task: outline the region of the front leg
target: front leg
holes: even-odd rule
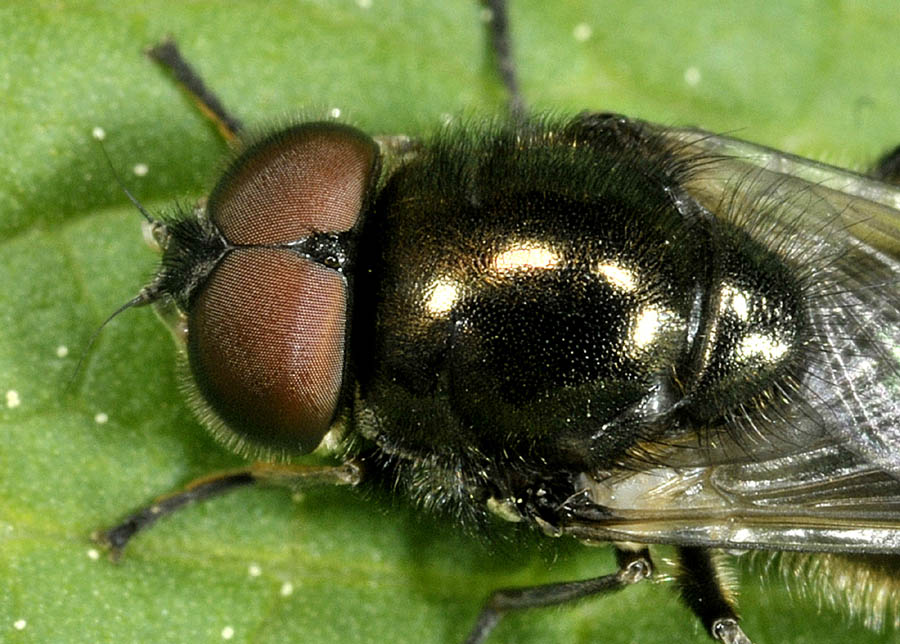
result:
[[[355,462],[349,461],[337,466],[311,466],[287,464],[256,463],[246,468],[215,473],[192,481],[180,490],[160,497],[126,517],[113,527],[95,532],[92,536],[94,541],[108,548],[112,559],[116,560],[133,537],[149,528],[159,520],[191,504],[207,500],[246,486],[256,484],[269,484],[296,489],[325,485],[357,485],[362,477],[361,467]]]

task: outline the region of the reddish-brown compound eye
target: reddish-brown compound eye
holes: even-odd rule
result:
[[[337,404],[343,368],[347,293],[342,275],[283,249],[248,248],[232,251],[216,267],[192,306],[187,350],[195,382],[207,403],[236,435],[256,445],[305,453],[315,449],[329,428]]]
[[[351,127],[334,123],[309,123],[280,132],[247,150],[221,179],[209,198],[208,209],[212,220],[227,239],[234,244],[272,244],[292,242],[316,232],[339,232],[349,230],[355,224],[374,178],[378,157],[377,145],[368,137]]]
[[[345,362],[348,296],[345,276],[304,255],[303,241],[320,233],[332,234],[348,231],[355,225],[376,181],[379,160],[377,146],[371,138],[348,126],[328,122],[303,124],[277,133],[248,149],[227,171],[210,196],[207,207],[210,218],[231,247],[191,297],[188,327],[188,353],[192,373],[202,398],[231,433],[224,438],[290,452],[308,452],[316,448],[328,430],[337,411]]]

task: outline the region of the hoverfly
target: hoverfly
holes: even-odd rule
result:
[[[746,148],[738,148],[736,152],[731,149],[721,151],[717,149],[711,149],[707,151],[711,159],[718,159],[719,162],[726,165],[720,166],[728,170],[728,176],[732,177],[736,175],[744,178],[746,185],[758,187],[764,189],[760,195],[753,200],[754,205],[761,205],[778,210],[771,204],[766,201],[773,193],[776,188],[782,188],[786,190],[794,187],[792,183],[780,177],[778,182],[765,184],[765,173],[751,166],[747,167],[740,166],[733,168],[727,165],[729,159],[733,156],[744,158],[749,151],[755,154],[759,151],[754,148],[748,147]],[[568,528],[574,531],[581,530],[588,530],[584,527],[586,523],[593,531],[593,527],[602,523],[594,516],[575,505],[573,498],[573,503],[571,507],[573,518],[569,520]],[[855,219],[852,223],[843,224],[838,217],[838,213],[853,212],[848,203],[837,209],[833,216],[835,218],[828,223],[838,229],[842,226],[850,227],[854,226],[858,228],[865,227],[866,218],[862,218],[858,223]],[[696,139],[689,139],[692,135],[688,132],[684,132],[683,135],[687,139],[681,139],[687,147],[684,149],[691,149],[691,146],[701,146],[711,144],[718,144],[726,140],[718,138],[707,138],[699,137]],[[748,446],[741,444],[721,446],[717,445],[709,445],[715,436],[710,435],[703,447],[713,449],[711,448],[726,450],[722,453],[728,452],[726,448],[736,449],[740,453],[747,453],[751,451],[751,447],[756,448],[758,441],[754,442],[752,446]],[[790,232],[803,229],[806,222],[800,221],[791,221],[788,215],[780,214],[783,219],[775,218],[788,228],[786,231],[781,231],[781,234],[786,235]],[[801,192],[802,198],[807,198],[813,200],[813,205],[820,205],[818,200],[825,199],[810,189]],[[594,500],[607,496],[611,496],[610,492],[601,487],[589,487],[593,496]],[[680,470],[686,471],[692,464],[691,462],[679,463],[672,465],[665,463],[661,465],[658,461],[653,461],[654,464],[663,467],[673,467],[677,466]],[[686,479],[682,481],[685,485],[685,489],[676,491],[692,490],[694,485],[702,483],[702,475],[697,479]],[[590,530],[583,532],[577,532],[578,536],[589,538],[607,539],[607,535],[599,533],[594,534]],[[720,203],[716,201],[716,195],[708,196],[707,210],[714,212],[717,207],[721,207]],[[808,212],[814,209],[808,203],[807,206],[797,208],[798,211]],[[779,439],[783,439],[785,443],[790,444],[791,435],[778,436]],[[762,441],[763,446],[770,446],[773,450],[782,447],[779,445],[770,445],[769,442]],[[814,166],[802,165],[803,169],[812,170],[817,170]],[[817,177],[813,179],[813,183],[818,184],[825,179]],[[735,212],[741,212],[740,203],[733,206]],[[636,534],[644,539],[650,540],[645,533],[640,533]],[[739,546],[739,543],[732,543],[732,539],[730,536],[726,541],[732,545]],[[767,350],[772,351],[777,351],[777,347],[769,346]],[[779,154],[776,159],[781,161],[786,158]],[[730,435],[726,434],[721,438],[724,440],[730,438]],[[616,267],[609,267],[606,272],[611,272]],[[700,447],[690,453],[700,453]],[[629,534],[625,535],[629,541],[633,535]],[[624,281],[626,276],[619,274],[619,277]],[[804,252],[812,253],[814,249],[812,248]],[[643,483],[646,489],[648,483],[645,479]],[[690,542],[689,537],[684,537],[685,542]],[[716,453],[714,449],[709,453],[714,456]],[[719,158],[720,154],[724,154],[725,159]],[[787,413],[782,410],[778,410],[779,414]],[[640,482],[641,478],[635,477],[634,480]],[[646,476],[652,476],[654,472],[649,472]],[[734,458],[730,451],[728,458]],[[628,124],[623,121],[623,128]],[[851,184],[850,177],[845,177]],[[835,254],[835,261],[838,261],[837,254]],[[763,422],[757,418],[756,423]],[[508,510],[515,510],[515,508],[505,508]],[[533,249],[526,248],[530,253]],[[626,130],[626,136],[631,136]],[[689,481],[691,487],[686,486]],[[827,184],[823,189],[824,190],[828,188]],[[778,538],[777,533],[773,538]],[[662,444],[668,446],[667,442]],[[779,544],[768,544],[776,546]],[[648,458],[655,455],[648,455]],[[825,203],[829,203],[826,198]],[[707,456],[707,458],[712,458],[712,456]],[[729,196],[733,193],[728,192]],[[737,304],[733,305],[740,308]],[[794,191],[789,194],[793,195]],[[738,302],[739,299],[733,302]],[[754,463],[757,461],[750,461]]]

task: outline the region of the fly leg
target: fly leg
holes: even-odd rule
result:
[[[310,466],[264,463],[256,463],[246,468],[220,472],[194,480],[182,489],[156,499],[146,506],[136,511],[111,528],[95,533],[92,539],[108,548],[111,556],[114,560],[118,559],[125,547],[135,535],[149,528],[158,520],[192,503],[206,500],[249,485],[263,483],[295,488],[306,488],[318,485],[356,485],[361,479],[361,468],[352,461],[336,466]]]
[[[649,552],[645,549],[635,552],[617,550],[619,570],[612,574],[589,579],[521,588],[511,588],[495,590],[485,604],[464,644],[481,644],[504,615],[510,611],[556,605],[578,600],[586,597],[612,593],[650,577],[652,573],[652,565]]]
[[[896,185],[900,185],[900,146],[897,147],[884,154],[878,161],[870,173],[871,176],[884,182]]]
[[[494,61],[499,75],[508,94],[508,110],[512,119],[516,121],[522,121],[526,115],[526,105],[519,88],[513,55],[509,28],[507,0],[480,0],[489,13],[488,24],[490,39],[490,44],[494,57]]]
[[[203,114],[214,123],[226,141],[231,142],[235,141],[242,130],[243,126],[240,120],[228,112],[214,92],[209,89],[196,71],[183,57],[175,42],[170,39],[148,49],[146,53],[149,57],[166,69],[170,71],[178,83],[194,102]]]
[[[724,644],[752,644],[739,626],[738,618],[727,588],[724,584],[718,567],[709,550],[697,547],[681,547],[678,551],[680,567],[677,581],[682,598],[688,606],[701,621],[712,638]]]

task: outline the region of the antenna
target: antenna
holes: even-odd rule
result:
[[[100,126],[93,128],[92,133],[93,138],[97,141],[109,168],[112,174],[120,188],[149,224],[159,224],[160,222],[150,215],[148,211],[143,206],[132,194],[125,185],[112,163],[103,143],[106,137],[106,133]]]
[[[158,300],[160,296],[160,290],[155,280],[141,289],[139,293],[110,314],[92,334],[87,345],[81,355],[66,386],[66,391],[70,390],[83,365],[88,354],[95,343],[101,331],[116,317],[130,308],[144,306]],[[103,143],[106,137],[105,131],[100,126],[92,128],[92,136],[97,142],[109,168],[118,185],[131,202],[149,224],[154,227],[164,227],[163,223],[152,216],[128,189],[117,172],[107,152]]]

